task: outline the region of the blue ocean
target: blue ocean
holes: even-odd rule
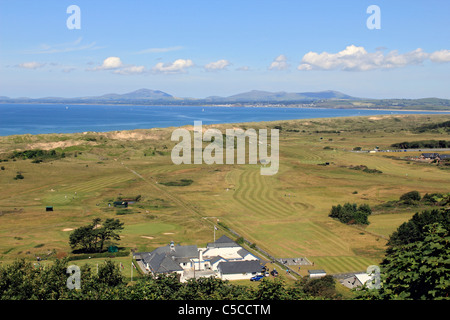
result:
[[[303,108],[259,107],[233,107],[169,106],[90,105],[44,104],[0,104],[0,136],[27,134],[68,133],[91,131],[102,132],[121,130],[144,129],[160,127],[174,127],[186,125],[193,125],[194,121],[200,121],[204,124],[252,122],[299,119],[338,117],[378,115],[389,114],[435,114],[439,112],[413,111],[398,111],[376,110]]]

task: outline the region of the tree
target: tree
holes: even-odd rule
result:
[[[258,289],[255,293],[254,299],[261,300],[289,300],[289,295],[287,290],[286,290],[284,281],[280,278],[275,278],[273,281],[266,278],[263,278],[258,287]]]
[[[123,229],[123,224],[125,223],[120,222],[119,219],[112,219],[110,218],[105,220],[105,222],[102,227],[96,229],[96,233],[97,237],[99,240],[99,252],[103,251],[104,242],[108,240],[116,240],[116,241],[120,240],[120,236],[115,232]]]
[[[94,230],[94,225],[89,225],[87,226],[83,226],[76,229],[71,233],[69,239],[69,243],[72,249],[79,249],[84,252],[91,252],[95,251],[96,236]]]
[[[69,240],[70,246],[74,249],[78,248],[82,251],[87,252],[102,252],[104,245],[105,241],[112,240],[120,241],[120,236],[116,233],[123,229],[123,223],[118,220],[120,219],[106,219],[103,225],[99,226],[101,219],[99,218],[94,218],[92,224],[75,229],[71,234]]]
[[[417,191],[410,191],[400,196],[400,201],[401,201],[406,204],[414,204],[416,201],[420,201],[421,199],[420,193]]]
[[[381,266],[384,279],[380,294],[381,298],[388,299],[400,298],[407,299],[450,299],[450,266],[449,262],[450,256],[450,241],[449,230],[443,227],[439,222],[425,226],[424,239],[407,244],[394,247],[387,255]]]
[[[426,210],[419,213],[414,214],[412,218],[408,221],[399,226],[397,230],[390,236],[388,243],[390,247],[408,244],[417,241],[422,241],[424,238],[424,227],[429,224],[436,223],[441,223],[445,229],[450,229],[450,209],[441,208],[441,209]]]
[[[327,275],[321,278],[315,279],[304,278],[296,284],[301,287],[304,293],[309,296],[317,297],[321,297],[329,299],[333,299],[338,298],[338,295],[335,288],[335,280],[331,275]]]
[[[357,204],[345,203],[342,207],[339,203],[337,206],[332,206],[329,216],[333,218],[336,218],[343,223],[350,224],[364,224],[369,225],[368,216],[373,212],[368,204],[361,204],[358,208]]]

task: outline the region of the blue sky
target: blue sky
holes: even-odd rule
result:
[[[450,24],[448,19],[450,1],[381,1],[377,0],[309,1],[289,0],[193,1],[12,1],[0,0],[0,95],[37,97],[54,96],[70,97],[106,94],[112,92],[123,93],[142,88],[161,90],[177,96],[199,98],[214,95],[226,96],[250,90],[285,91],[296,92],[330,90],[337,90],[354,96],[376,98],[409,98],[432,97],[450,98]],[[369,29],[365,23],[372,14],[365,12],[370,5],[377,5],[380,9],[381,29]],[[80,7],[80,29],[67,29],[66,21],[71,15],[65,11],[71,4]]]

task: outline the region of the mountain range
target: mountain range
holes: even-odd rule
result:
[[[0,97],[0,100],[33,100],[37,101],[52,100],[69,100],[92,101],[102,101],[106,102],[111,101],[129,101],[138,100],[159,101],[164,100],[168,101],[173,100],[179,102],[183,100],[194,100],[216,102],[258,102],[262,101],[266,102],[285,101],[317,100],[320,99],[356,99],[353,97],[336,91],[306,92],[301,93],[281,92],[272,92],[256,90],[237,94],[228,97],[212,96],[202,99],[182,98],[176,97],[163,91],[146,89],[141,89],[123,94],[111,93],[99,96],[92,96],[71,98],[49,97],[33,99],[29,98],[21,98],[11,99],[4,96]]]
[[[440,110],[450,111],[450,99],[431,98],[417,99],[373,99],[359,98],[348,95],[341,92],[331,90],[315,92],[287,92],[283,91],[277,92],[254,90],[225,97],[213,96],[198,99],[177,97],[165,92],[159,90],[143,89],[145,88],[122,94],[115,93],[111,93],[98,96],[90,96],[69,98],[55,97],[33,98],[21,97],[23,98],[11,98],[4,96],[0,96],[0,103],[55,103],[78,104],[125,104],[148,105],[232,105],[240,106],[251,105],[275,105],[318,107],[345,108],[378,108]]]

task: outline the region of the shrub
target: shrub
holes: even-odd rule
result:
[[[416,200],[417,201],[421,201],[421,197],[418,191],[410,191],[400,196],[400,201],[402,201],[406,204],[414,204]]]
[[[24,179],[24,176],[20,173],[19,172],[16,176],[15,178],[14,176],[14,180],[19,180]]]

